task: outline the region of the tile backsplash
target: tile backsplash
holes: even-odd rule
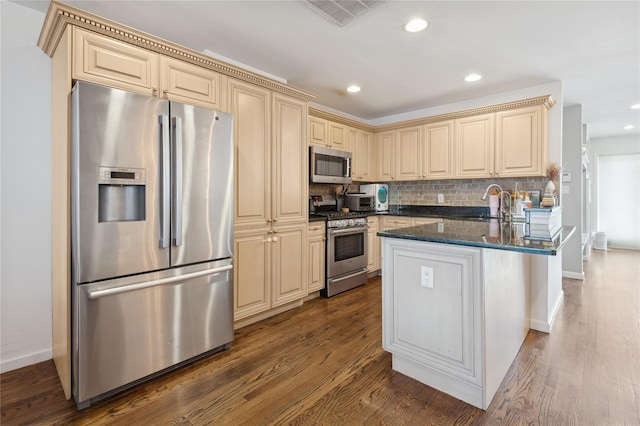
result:
[[[459,179],[424,181],[388,182],[389,188],[389,201],[391,205],[401,204],[406,205],[433,205],[466,206],[488,206],[488,202],[480,199],[489,184],[498,184],[506,191],[513,192],[517,183],[518,191],[538,190],[542,193],[548,180],[545,176],[536,178],[506,178],[484,179]],[[309,194],[318,194],[330,199],[335,199],[336,192],[340,193],[345,188],[341,185],[332,185],[310,184],[309,189]],[[356,183],[349,186],[349,192],[357,192],[360,186]],[[439,204],[437,198],[438,194],[443,194],[444,202]],[[559,187],[558,181],[555,187]]]
[[[511,192],[515,191],[516,183],[519,191],[536,190],[543,191],[548,179],[544,177],[537,178],[465,179],[457,179],[430,181],[419,181],[393,182],[389,183],[389,198],[390,204],[420,205],[478,206],[488,206],[488,200],[482,202],[481,198],[489,184],[498,184],[505,191]],[[437,194],[444,194],[444,203],[438,203]]]

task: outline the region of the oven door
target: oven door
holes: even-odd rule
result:
[[[328,229],[327,248],[327,277],[333,277],[367,267],[367,247],[368,227],[361,227],[334,229]]]

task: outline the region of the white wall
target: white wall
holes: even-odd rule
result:
[[[598,209],[614,209],[616,213],[624,216],[616,220],[625,228],[621,231],[625,233],[627,238],[621,248],[631,248],[640,249],[640,235],[637,230],[640,219],[640,198],[637,191],[638,182],[616,182],[616,176],[611,184],[607,184],[608,198],[614,201],[604,206],[598,206],[598,192],[598,188],[603,186],[601,181],[603,177],[598,167],[599,163],[598,158],[612,156],[608,160],[620,156],[625,159],[629,159],[631,154],[640,154],[640,134],[637,133],[629,136],[591,139],[590,148],[590,160],[593,182],[591,187],[592,195],[591,227],[591,231],[608,231],[604,229],[598,229]],[[636,163],[631,175],[636,176],[640,175],[640,163]],[[630,191],[624,188],[637,188]],[[636,225],[633,227],[626,225]]]
[[[582,220],[583,193],[582,182],[582,144],[583,138],[582,105],[576,105],[564,108],[563,117],[563,141],[562,150],[563,154],[562,173],[569,173],[571,177],[571,182],[561,182],[562,221],[564,225],[572,225],[576,227],[574,235],[566,244],[563,250],[563,259],[562,264],[563,276],[575,279],[583,279],[582,235],[583,231]]]
[[[51,259],[51,165],[50,60],[36,45],[45,14],[5,1],[0,1],[1,27],[1,106],[0,233],[1,237],[0,258],[0,371],[7,371],[52,358]]]

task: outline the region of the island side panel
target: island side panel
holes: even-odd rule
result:
[[[531,309],[530,328],[541,332],[550,333],[563,300],[564,293],[562,287],[562,250],[559,250],[555,256],[546,256],[530,255],[531,259]]]
[[[511,251],[488,249],[483,249],[485,309],[484,333],[485,339],[485,397],[484,408],[488,407],[503,379],[506,375],[522,344],[530,328],[530,255]]]
[[[482,325],[483,299],[481,255],[482,249],[399,239],[383,238],[383,348],[393,354],[393,369],[399,372],[480,408],[484,408]],[[433,287],[423,286],[424,273],[432,275]]]

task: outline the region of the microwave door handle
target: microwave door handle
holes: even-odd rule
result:
[[[346,158],[347,162],[346,175],[343,177],[351,177],[351,158]]]
[[[174,168],[173,166],[174,178],[173,219],[173,244],[176,246],[182,246],[182,199],[183,177],[182,173],[183,157],[183,142],[182,121],[181,117],[174,117]]]
[[[160,163],[161,172],[160,185],[160,233],[159,244],[160,248],[168,248],[169,244],[170,199],[170,149],[169,144],[170,140],[169,135],[169,119],[168,115],[160,115],[161,148]]]

